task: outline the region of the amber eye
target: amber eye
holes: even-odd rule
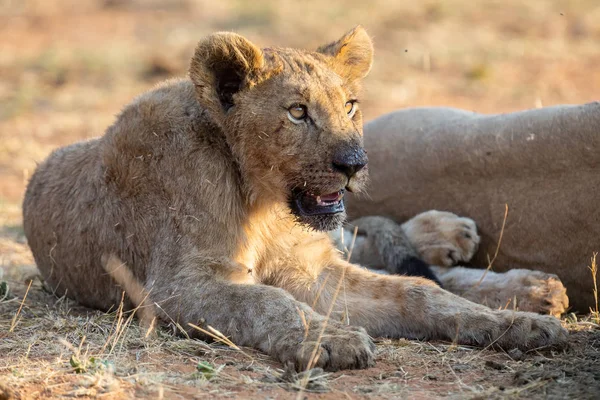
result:
[[[345,105],[345,110],[350,117],[352,117],[353,116],[355,112],[357,107],[356,105],[356,101],[352,100],[350,101],[348,101]]]
[[[288,109],[288,117],[292,122],[297,123],[301,123],[307,116],[307,111],[306,106],[298,104],[293,106]]]

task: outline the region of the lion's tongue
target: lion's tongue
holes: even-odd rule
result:
[[[340,192],[336,192],[332,193],[319,196],[316,197],[317,203],[319,205],[328,205],[332,203],[334,203],[340,200],[341,200]]]

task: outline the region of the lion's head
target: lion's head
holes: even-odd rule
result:
[[[345,220],[344,191],[361,191],[367,179],[367,156],[363,148],[362,117],[358,101],[359,83],[371,69],[373,50],[372,41],[361,26],[350,31],[339,40],[321,47],[315,52],[283,48],[270,48],[260,49],[246,39],[234,33],[219,33],[209,36],[198,44],[190,68],[190,76],[196,87],[197,99],[224,133],[241,170],[250,202],[273,201],[286,202],[298,221],[317,230],[332,230]]]

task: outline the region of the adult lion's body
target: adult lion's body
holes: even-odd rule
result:
[[[402,223],[417,214],[431,209],[446,210],[473,219],[477,224],[481,238],[480,248],[472,262],[473,266],[484,267],[495,254],[507,204],[509,209],[501,245],[492,269],[496,271],[524,268],[558,275],[567,288],[571,306],[584,313],[593,305],[593,285],[589,269],[590,257],[600,249],[599,234],[600,208],[597,203],[598,149],[600,145],[600,103],[591,103],[579,106],[560,106],[500,115],[484,115],[457,109],[429,108],[401,110],[378,118],[365,124],[365,147],[368,151],[372,173],[368,196],[347,198],[348,213],[351,218],[372,215],[384,215]]]
[[[58,150],[33,174],[24,203],[24,227],[38,266],[50,289],[93,307],[105,309],[118,306],[121,296],[118,260],[131,271],[161,320],[175,322],[192,334],[197,334],[192,325],[212,326],[240,345],[255,347],[301,369],[317,365],[330,370],[371,366],[374,346],[364,329],[374,336],[440,338],[479,345],[492,343],[527,348],[563,342],[566,334],[556,319],[532,314],[495,311],[452,295],[425,279],[376,275],[343,260],[324,231],[339,227],[345,217],[343,190],[360,191],[367,177],[361,114],[356,103],[359,83],[371,67],[372,44],[364,29],[358,27],[339,40],[312,52],[289,49],[260,49],[242,37],[231,33],[213,34],[198,44],[190,68],[190,80],[172,81],[136,99],[122,113],[102,138]],[[129,307],[144,301],[143,296],[128,292]],[[343,282],[344,296],[336,296]]]

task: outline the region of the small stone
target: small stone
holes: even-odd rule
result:
[[[509,351],[508,350],[508,354],[513,360],[518,361],[522,360],[523,359],[525,355],[521,350],[517,348],[514,348]]]

